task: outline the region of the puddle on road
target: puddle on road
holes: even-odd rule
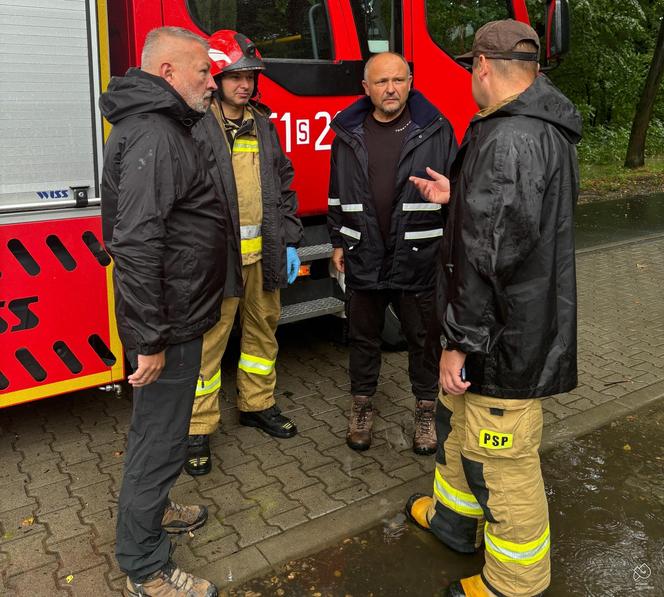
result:
[[[548,597],[585,596],[589,597],[664,596],[664,409],[658,406],[630,415],[588,435],[550,450],[543,457],[543,467],[550,508],[552,539],[552,585],[546,593]],[[415,528],[399,513],[368,531],[346,539],[336,545],[313,556],[290,562],[272,574],[246,583],[225,593],[234,597],[280,596],[351,597],[434,596],[453,579],[475,573],[482,567],[483,555],[462,556],[446,549],[431,535]]]
[[[598,245],[634,239],[664,232],[664,193],[650,195],[634,196],[616,200],[589,203],[578,206],[575,214],[576,244],[577,249],[582,249]]]

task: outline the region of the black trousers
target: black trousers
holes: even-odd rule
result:
[[[438,368],[435,360],[425,357],[425,346],[429,329],[434,323],[435,290],[420,292],[412,292],[392,290],[363,290],[347,289],[346,311],[348,322],[350,353],[349,367],[352,395],[371,396],[375,393],[381,365],[381,335],[384,324],[386,307],[391,304],[400,320],[403,333],[407,341],[409,362],[409,375],[413,393],[417,400],[436,400],[438,393]]]
[[[132,579],[137,580],[159,570],[169,560],[170,540],[161,524],[169,492],[180,474],[186,459],[189,426],[201,360],[202,336],[188,342],[169,346],[166,350],[166,363],[158,380],[146,386],[134,389],[132,418],[129,430],[122,485],[119,498],[116,543],[116,556],[120,569]],[[128,351],[127,355],[132,367],[137,368],[136,353]]]

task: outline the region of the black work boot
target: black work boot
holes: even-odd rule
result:
[[[192,476],[196,476],[205,475],[209,473],[211,469],[211,455],[209,445],[209,435],[189,435],[188,442],[187,456],[184,467],[185,472]]]
[[[239,422],[241,425],[258,428],[272,436],[283,439],[292,437],[297,434],[297,428],[293,421],[281,414],[280,410],[275,404],[269,408],[261,411],[252,412],[240,411]]]

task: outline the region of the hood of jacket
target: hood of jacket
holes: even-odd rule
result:
[[[163,79],[145,72],[137,68],[130,68],[124,77],[113,77],[110,82],[106,91],[100,97],[99,104],[102,114],[111,124],[115,124],[127,117],[149,113],[160,113],[180,122],[186,127],[190,127],[202,118],[205,114],[193,110],[176,90]]]
[[[350,132],[362,125],[368,114],[374,110],[374,106],[368,96],[364,96],[356,101],[338,114],[333,120],[331,126],[336,130],[345,130]],[[440,115],[439,110],[420,92],[416,90],[410,90],[407,101],[407,105],[411,116],[411,120],[421,129],[425,128],[434,121],[438,119]]]
[[[512,101],[486,116],[476,115],[470,123],[497,117],[522,115],[546,121],[554,126],[572,143],[577,144],[581,138],[582,130],[582,118],[578,111],[569,99],[565,97],[559,89],[553,85],[547,76],[541,74],[535,80],[525,91]]]

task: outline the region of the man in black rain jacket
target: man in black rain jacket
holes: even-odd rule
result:
[[[416,403],[413,449],[417,454],[431,454],[437,449],[433,413],[438,389],[436,364],[424,358],[424,346],[428,328],[434,317],[435,269],[445,222],[445,209],[424,200],[407,178],[434,163],[439,170],[447,172],[456,151],[456,141],[450,124],[422,94],[411,89],[410,67],[401,55],[387,52],[373,56],[366,64],[363,84],[367,95],[341,112],[331,123],[336,135],[332,148],[328,209],[328,227],[334,251],[332,261],[337,270],[345,274],[346,302],[349,330],[352,407],[347,434],[347,445],[356,450],[364,450],[370,447],[373,416],[372,397],[375,393],[381,365],[381,337],[386,309],[391,303],[400,318],[409,353],[409,374]]]
[[[114,125],[105,150],[102,184],[102,218],[104,241],[113,258],[116,314],[120,336],[134,372],[127,379],[134,389],[132,419],[128,435],[123,480],[118,503],[116,558],[127,579],[124,595],[216,596],[215,585],[179,570],[170,560],[171,543],[166,532],[183,533],[203,525],[208,515],[205,506],[179,506],[168,499],[168,493],[184,466],[189,424],[201,358],[202,336],[219,318],[226,262],[224,209],[190,129],[204,115],[216,86],[211,77],[206,41],[183,29],[166,27],[148,33],[143,52],[141,69],[131,69],[124,78],[114,78],[99,102],[103,115]]]
[[[452,168],[450,181],[430,170],[434,182],[417,178],[413,181],[429,201],[446,202],[451,192],[449,223],[443,245],[437,309],[442,330],[441,392],[436,413],[439,443],[432,497],[416,494],[409,499],[405,512],[421,527],[431,530],[440,540],[455,550],[472,553],[484,542],[485,564],[481,574],[453,582],[446,595],[530,597],[541,594],[550,583],[550,539],[547,504],[538,455],[543,423],[541,397],[568,391],[577,385],[576,288],[573,214],[578,194],[578,168],[575,144],[581,139],[581,117],[569,100],[542,75],[538,76],[539,38],[533,29],[524,23],[509,20],[492,22],[478,30],[471,52],[458,60],[472,62],[472,94],[482,110],[473,118]]]

